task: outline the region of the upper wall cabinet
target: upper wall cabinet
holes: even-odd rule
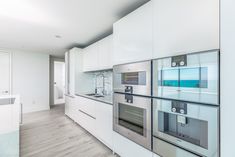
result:
[[[94,71],[98,66],[98,43],[95,43],[91,45],[84,49],[83,62],[83,70],[86,71]]]
[[[198,51],[211,49],[215,49],[219,48],[219,0],[153,0],[154,12],[153,20],[154,26],[154,58],[164,57],[174,55],[181,53]]]
[[[113,63],[112,65],[112,60],[113,44],[113,35],[111,35],[103,39],[98,42],[99,47],[98,52],[98,61],[99,69],[112,69]]]
[[[113,60],[114,65],[119,64],[138,61],[151,59],[152,58],[153,30],[152,18],[153,12],[153,8],[152,1],[150,1],[133,12],[123,18],[117,22],[113,25],[114,38],[113,41],[114,45]]]
[[[83,64],[83,71],[87,72],[90,71],[94,71],[107,69],[111,69],[113,65],[112,64],[112,55],[113,39],[112,35],[109,36],[91,45],[84,49]]]

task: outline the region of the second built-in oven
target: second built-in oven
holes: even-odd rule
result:
[[[184,154],[188,157],[202,156],[205,157],[219,157],[219,108],[216,106],[209,106],[197,104],[178,101],[174,101],[159,99],[153,99],[153,149],[156,153],[165,157],[179,157],[186,156],[182,154]]]
[[[114,94],[113,121],[113,129],[118,133],[124,136],[138,144],[150,150],[151,150],[151,137],[152,139],[151,130],[151,98],[144,97],[131,95],[129,94],[120,94],[116,93]]]
[[[219,104],[219,50],[211,50],[209,51],[196,53],[177,56],[170,57],[159,59],[153,60],[153,85],[152,83],[153,95],[154,97],[163,98],[203,103],[217,105]]]

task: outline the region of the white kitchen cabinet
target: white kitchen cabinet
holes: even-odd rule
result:
[[[91,45],[84,49],[83,54],[84,52],[83,63],[83,70],[84,72],[91,71],[95,71],[108,69],[112,69],[113,64],[112,63],[112,57],[113,43],[113,39],[112,35],[109,36]]]
[[[98,139],[110,148],[112,149],[113,145],[113,117],[112,115],[113,111],[113,107],[112,105],[100,102],[96,102],[96,134]]]
[[[107,69],[112,69],[113,64],[112,61],[113,44],[113,35],[111,35],[99,41],[98,42],[98,48],[99,46],[98,53],[98,69],[102,70]]]
[[[150,1],[133,12],[121,19],[113,25],[113,47],[114,45],[113,54],[113,61],[114,65],[131,62],[133,62],[151,59],[153,54],[153,16],[152,18],[153,12],[153,8],[152,1]]]
[[[184,53],[193,52],[212,49],[219,49],[219,0],[176,0],[153,0],[154,15],[153,16],[153,25],[154,43],[153,54],[154,58],[164,57],[168,56],[177,55],[180,53]]]
[[[131,141],[125,137],[115,132],[113,134],[113,145],[115,153],[119,154],[122,157],[152,157],[153,155],[153,153],[152,152],[137,144]]]
[[[74,120],[76,119],[76,112],[75,114],[76,110],[76,103],[75,98],[74,96],[66,95],[65,96],[65,114],[69,117]]]
[[[83,54],[84,52],[83,57],[83,71],[93,71],[97,70],[98,66],[98,43],[95,43],[91,45],[84,49]]]
[[[95,129],[96,117],[95,106],[96,101],[93,101],[93,100],[78,96],[76,96],[76,100],[78,107],[77,111],[79,112],[78,115],[78,120],[76,120],[76,122],[89,132],[95,136],[96,136],[96,127]]]

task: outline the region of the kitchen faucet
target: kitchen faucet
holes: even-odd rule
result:
[[[95,74],[95,94],[98,94],[98,88],[102,88],[102,95],[105,95],[105,77],[103,72],[99,72],[101,73]],[[97,80],[98,76],[101,76],[102,78],[102,87],[97,87]]]

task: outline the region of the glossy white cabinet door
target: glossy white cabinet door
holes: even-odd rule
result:
[[[154,58],[164,57],[168,56],[177,55],[180,53],[185,53],[219,48],[219,0],[157,0],[153,0],[154,10],[153,22],[154,24],[153,31],[154,29]]]
[[[113,145],[113,120],[112,116],[113,110],[113,106],[109,104],[107,104],[100,102],[96,102],[96,132],[98,139],[99,139],[106,145],[110,148],[112,149]]]
[[[115,132],[113,134],[114,147],[114,151],[120,155],[122,157],[152,157],[153,155],[153,153],[152,152],[137,144],[133,142],[119,134]]]
[[[98,67],[98,43],[95,43],[91,45],[84,49],[83,62],[83,71],[95,71]]]
[[[75,117],[76,112],[75,114],[76,104],[75,97],[69,96],[65,96],[65,114],[69,117],[74,120],[76,116]]]
[[[113,35],[113,42],[114,46],[113,59],[114,65],[124,63],[139,61],[151,59],[153,54],[152,50],[153,48],[153,22],[152,18],[153,12],[153,8],[152,1],[150,1],[133,12],[123,18],[114,24],[113,27],[114,34]]]
[[[98,42],[99,49],[98,50],[98,67],[99,65],[98,69],[112,69],[113,64],[112,63],[112,59],[113,43],[113,36],[111,35],[103,39]]]

